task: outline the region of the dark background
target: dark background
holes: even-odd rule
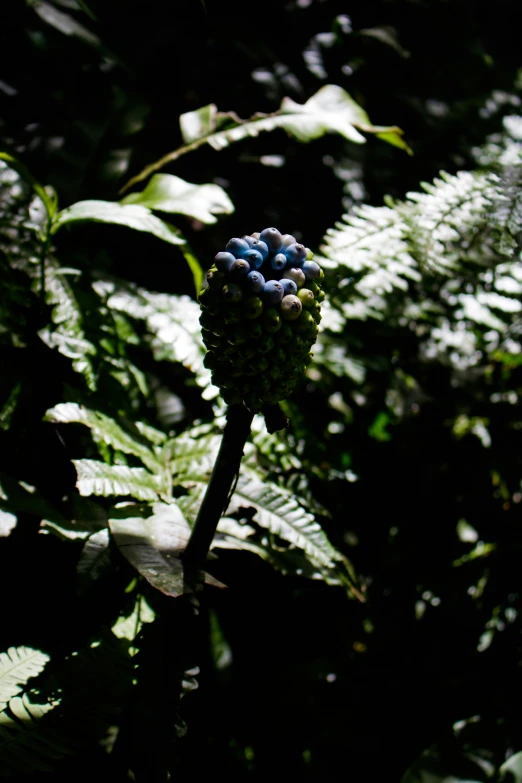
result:
[[[215,571],[230,589],[210,597],[233,656],[233,664],[221,672],[203,672],[199,690],[185,699],[184,711],[189,730],[183,751],[183,775],[219,774],[262,781],[276,773],[307,780],[324,780],[327,776],[396,781],[423,750],[435,745],[450,760],[473,748],[496,766],[522,746],[520,711],[520,620],[507,625],[485,652],[477,652],[478,641],[494,611],[519,606],[520,510],[509,499],[520,483],[520,437],[507,426],[517,416],[512,406],[489,406],[480,388],[452,389],[443,366],[420,368],[406,335],[400,348],[405,368],[414,366],[428,394],[420,415],[395,423],[388,441],[367,434],[383,404],[388,375],[377,367],[365,390],[368,399],[343,435],[324,439],[329,412],[322,389],[309,384],[295,393],[296,430],[306,429],[306,459],[356,471],[360,481],[311,482],[314,495],[333,515],[323,522],[331,540],[347,552],[369,587],[367,605],[348,600],[341,589],[281,576],[249,554],[224,553]],[[62,207],[85,198],[116,199],[121,184],[147,164],[181,144],[178,115],[212,102],[243,117],[276,110],[285,94],[302,103],[324,83],[340,84],[365,107],[374,123],[402,126],[414,156],[371,138],[361,147],[332,135],[303,146],[280,131],[244,141],[221,152],[203,148],[166,169],[193,183],[217,182],[229,192],[237,211],[209,228],[181,218],[175,221],[185,232],[204,268],[229,237],[274,224],[286,232],[300,233],[315,250],[326,232],[357,199],[378,206],[387,193],[398,198],[444,171],[474,168],[472,149],[500,127],[502,111],[482,111],[493,90],[513,93],[520,52],[515,3],[390,1],[283,3],[251,3],[237,15],[228,3],[89,0],[96,19],[64,7],[99,40],[64,34],[43,20],[31,4],[6,3],[0,28],[2,148],[20,157],[38,180],[56,187]],[[100,619],[99,596],[78,606],[73,584],[77,547],[41,537],[27,527],[4,542],[3,590],[20,598],[2,610],[1,647],[19,643],[51,646],[88,636]],[[152,290],[194,295],[191,278],[181,256],[172,264],[172,247],[123,229],[90,225],[59,237],[57,251],[64,264],[99,265]],[[36,422],[56,398],[51,384],[32,409],[34,429],[21,446],[2,433],[1,469],[23,463],[27,478],[48,466],[48,495],[61,493],[66,461]],[[451,568],[466,549],[454,533],[460,517],[471,520],[483,540],[498,543],[482,599],[474,602],[466,590],[483,575],[480,561],[467,570]],[[479,396],[482,414],[490,417],[494,446],[486,451],[476,438],[453,439],[446,423]],[[184,399],[187,419],[212,416],[210,406],[170,368],[160,369]],[[383,325],[355,325],[352,337],[368,355],[391,339]],[[66,761],[64,779],[89,780],[103,768],[103,755]],[[311,73],[302,54],[314,38],[322,73]],[[439,599],[418,621],[413,608],[426,590]],[[452,724],[476,715],[481,718],[455,737]],[[285,156],[282,167],[262,165],[260,155]],[[36,386],[42,367],[23,368]],[[338,389],[349,396],[354,384],[343,378]],[[314,36],[334,32],[330,47]],[[503,477],[500,487],[491,480],[493,469]],[[68,373],[57,359],[56,373]],[[103,611],[111,614],[110,595]]]

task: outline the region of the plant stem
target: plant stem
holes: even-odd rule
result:
[[[245,444],[250,432],[253,415],[241,404],[229,406],[227,414],[227,420],[221,444],[208,486],[193,529],[183,557],[185,563],[191,567],[198,569],[203,565],[213,539],[219,521],[228,504],[229,494],[235,478],[238,473]]]

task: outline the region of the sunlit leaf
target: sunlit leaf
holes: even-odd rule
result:
[[[165,594],[174,597],[183,594],[183,569],[180,556],[186,546],[190,532],[190,528],[177,504],[156,504],[151,507],[133,504],[120,504],[111,510],[109,523],[111,534],[121,552],[129,562],[151,585]]]
[[[96,580],[105,573],[110,566],[109,545],[109,530],[105,528],[89,536],[84,546],[77,565],[77,588],[80,593],[85,591],[92,582]]]
[[[511,756],[507,761],[503,763],[498,772],[498,783],[522,783],[522,752],[518,752]]]
[[[72,460],[78,474],[77,486],[81,495],[87,496],[91,495],[112,496],[131,496],[141,500],[156,500],[163,488],[161,478],[152,474],[143,468],[135,468],[124,466],[113,466],[91,459]]]
[[[150,209],[164,212],[184,214],[195,218],[203,223],[210,224],[217,222],[215,215],[224,214],[230,214],[234,211],[234,207],[225,191],[219,186],[215,184],[209,184],[197,185],[170,174],[156,174],[149,182],[144,190],[139,193],[133,193],[122,200],[121,204],[138,204]]]
[[[121,225],[136,230],[149,233],[171,244],[180,245],[185,241],[178,229],[152,214],[150,210],[143,206],[132,204],[121,204],[117,202],[110,202],[94,200],[89,200],[76,203],[60,212],[55,216],[52,228],[52,234],[56,233],[62,226],[85,222],[98,222]]]
[[[0,711],[4,709],[7,702],[14,696],[24,689],[29,679],[39,674],[49,660],[49,655],[39,650],[28,647],[11,647],[5,652],[0,653]]]

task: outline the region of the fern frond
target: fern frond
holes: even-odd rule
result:
[[[87,459],[72,460],[76,469],[78,478],[77,486],[81,495],[86,496],[92,495],[111,496],[131,496],[139,500],[157,500],[160,493],[169,491],[160,477],[149,472],[143,468],[135,468],[124,466],[111,466],[99,461]]]
[[[37,675],[42,671],[49,659],[48,655],[37,649],[22,646],[9,648],[6,652],[0,653],[0,711],[3,710],[9,700],[23,690],[29,679]]]

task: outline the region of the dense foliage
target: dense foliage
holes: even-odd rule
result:
[[[207,4],[150,2],[130,10],[123,1],[33,0],[14,9],[1,33],[3,48],[13,51],[2,76],[0,183],[0,563],[3,591],[0,631],[0,774],[31,780],[89,780],[102,773],[114,779],[166,780],[213,773],[263,780],[274,771],[316,781],[342,768],[350,778],[428,783],[522,779],[520,693],[522,652],[518,563],[522,496],[519,404],[522,364],[521,326],[522,124],[518,53],[505,36],[512,10],[502,2],[486,20],[466,2],[372,2],[345,7],[333,0],[299,0],[278,10],[278,35],[251,36],[250,26]],[[206,584],[186,603],[181,559],[216,457],[227,411],[206,363],[197,293],[215,255],[229,240],[273,224],[311,247],[325,273],[323,310],[313,360],[283,407],[291,428],[269,435],[262,415],[256,415],[237,484],[207,560]]]

